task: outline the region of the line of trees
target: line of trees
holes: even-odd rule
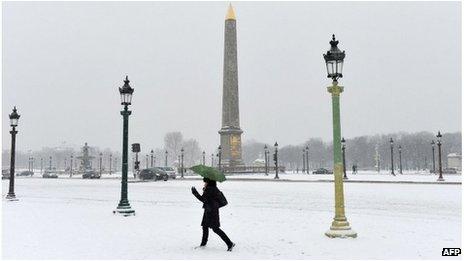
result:
[[[356,137],[346,140],[346,162],[348,170],[355,163],[359,169],[374,169],[376,165],[375,155],[377,150],[381,169],[390,169],[390,138],[394,139],[394,154],[395,168],[398,168],[399,161],[398,146],[402,145],[402,163],[403,169],[430,169],[432,165],[432,148],[431,141],[436,139],[435,134],[430,132],[420,132],[414,133],[398,132],[400,133]],[[279,148],[279,164],[291,170],[301,169],[303,164],[303,151],[307,146],[309,150],[309,163],[310,169],[323,168],[332,168],[333,161],[332,142],[325,142],[319,138],[312,138],[300,144],[283,146]],[[184,166],[188,167],[202,162],[202,150],[197,140],[184,138],[181,132],[176,131],[165,134],[164,147],[154,147],[155,166],[165,166],[165,151],[168,151],[168,166],[178,166],[178,161],[182,148],[184,148]],[[57,169],[64,169],[66,163],[69,167],[70,155],[74,155],[73,169],[80,163],[76,157],[80,155],[82,151],[67,147],[59,147],[53,148],[45,147],[38,151],[16,151],[16,167],[21,168],[28,168],[28,157],[34,157],[34,169],[40,169],[40,158],[43,158],[44,169],[49,167],[49,157],[52,156],[52,166]],[[270,151],[272,162],[272,154],[274,150],[273,144],[267,144],[253,140],[246,142],[242,145],[243,159],[246,165],[252,165],[255,160],[264,158],[264,146],[267,145]],[[103,165],[105,169],[109,169],[109,155],[112,154],[112,170],[119,171],[121,167],[120,152],[90,146],[90,153],[94,158],[92,164],[94,168],[98,168],[99,160],[99,154],[103,153]],[[456,153],[461,154],[461,132],[454,133],[444,133],[442,139],[442,147],[443,163],[446,168],[447,163],[446,156],[450,153]],[[152,148],[146,144],[141,144],[142,152],[138,154],[142,169],[146,164],[146,155],[148,155],[150,164],[150,153]],[[4,150],[2,154],[3,169],[9,165],[10,155],[9,150]],[[206,164],[211,165],[211,153],[206,153]],[[435,144],[436,161],[438,161],[438,149]],[[132,165],[135,157],[133,153],[129,159]],[[215,156],[215,165],[217,161]]]
[[[381,169],[390,169],[390,138],[394,139],[394,156],[395,168],[398,168],[399,160],[398,146],[401,145],[402,149],[402,168],[414,170],[423,169],[430,169],[432,165],[432,140],[436,141],[435,133],[427,132],[421,132],[413,133],[399,132],[399,133],[357,137],[346,140],[346,164],[348,168],[354,164],[358,165],[358,169],[374,169],[376,165],[375,154],[376,156],[376,147],[379,156]],[[333,164],[333,157],[332,142],[325,142],[318,138],[312,138],[298,145],[290,145],[284,146],[279,149],[279,163],[289,169],[301,169],[303,164],[303,150],[308,145],[309,153],[309,161],[310,169],[315,169],[321,167],[331,169]],[[442,139],[442,161],[445,167],[447,163],[446,156],[450,153],[456,153],[461,154],[461,132],[454,133],[444,133]],[[249,141],[242,146],[244,161],[247,165],[259,158],[263,158],[265,144],[273,154],[273,144],[267,144],[255,141]],[[435,143],[435,160],[438,161],[438,149]]]

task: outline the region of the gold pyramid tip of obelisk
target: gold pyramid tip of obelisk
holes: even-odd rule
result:
[[[229,4],[229,6],[226,16],[225,20],[226,18],[226,20],[233,19],[231,20],[236,20],[235,13],[233,8],[231,4]]]

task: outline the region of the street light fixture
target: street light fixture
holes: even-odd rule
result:
[[[306,170],[306,162],[305,149],[303,149],[302,152],[303,165],[302,172],[304,174]]]
[[[128,199],[128,181],[127,183],[128,175],[128,141],[129,115],[131,115],[131,111],[129,111],[128,107],[131,103],[132,97],[134,90],[129,84],[128,76],[126,76],[123,87],[120,87],[119,90],[121,100],[121,104],[125,108],[120,112],[123,117],[123,137],[122,160],[122,168],[121,191],[121,197],[117,208],[112,212],[120,214],[124,216],[135,215],[135,210],[132,209]]]
[[[166,149],[165,154],[165,167],[169,166],[168,165],[168,152]]]
[[[15,195],[14,189],[15,175],[15,156],[16,138],[16,134],[19,132],[15,129],[18,125],[19,120],[20,116],[17,112],[17,110],[15,105],[11,114],[9,114],[10,124],[12,128],[10,132],[11,136],[11,145],[10,168],[9,187],[9,191],[6,197],[7,200],[12,201],[16,201],[18,200]]]
[[[403,174],[402,169],[402,148],[400,144],[398,148],[399,154],[399,173],[402,174]]]
[[[184,148],[181,148],[181,178],[184,178]]]
[[[100,151],[99,156],[99,171],[101,177],[102,174],[102,159],[103,155]]]
[[[392,138],[390,138],[390,142],[391,156],[391,174],[394,176],[396,176],[394,172],[394,166],[393,151],[393,146],[394,142]]]
[[[338,79],[343,77],[342,71],[345,55],[345,51],[341,51],[337,46],[339,42],[335,40],[335,35],[332,35],[332,39],[330,42],[331,47],[329,51],[323,55],[327,69],[327,77],[332,79],[332,86],[326,88],[331,95],[332,99],[333,129],[334,179],[335,193],[335,216],[329,230],[324,234],[327,236],[332,238],[339,237],[357,237],[357,233],[352,230],[345,216],[344,200],[343,181],[343,168],[341,146],[340,101],[340,94],[343,92],[344,88],[338,85]]]
[[[279,179],[278,172],[279,172],[278,163],[278,144],[279,143],[275,142],[274,147],[274,154],[275,170],[275,175],[274,179]]]
[[[205,151],[202,152],[202,157],[203,165],[205,165]]]
[[[346,142],[344,138],[342,137],[341,141],[342,147],[342,151],[343,167],[343,172],[344,176],[343,177],[345,180],[349,178],[347,178],[346,169],[346,165],[345,152],[346,148],[345,143]]]
[[[218,155],[217,153],[218,159],[218,168],[220,172],[221,170],[221,166],[222,152],[222,148],[220,144],[218,147]]]
[[[211,154],[211,167],[214,167],[214,154]]]
[[[265,145],[264,148],[265,165],[265,175],[268,176],[268,165],[269,167],[268,157],[269,151],[267,145]]]
[[[150,165],[153,169],[154,165],[154,150],[152,149],[150,153],[151,159],[151,165]]]
[[[438,153],[439,172],[439,179],[438,177],[437,181],[444,181],[444,179],[442,173],[442,160],[441,153],[442,155],[441,146],[441,140],[442,136],[440,132],[441,131],[439,131],[436,137],[437,137]]]
[[[112,154],[110,154],[109,157],[109,175],[113,174],[112,173]]]
[[[432,147],[432,173],[436,174],[434,173],[436,173],[435,166],[435,142],[433,139],[431,143]]]
[[[309,148],[310,147],[306,146],[306,173],[309,174]]]

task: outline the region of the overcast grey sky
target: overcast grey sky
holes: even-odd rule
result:
[[[2,136],[4,150],[10,146],[8,116],[15,104],[21,115],[18,138],[18,149],[25,150],[57,145],[64,141],[70,144],[83,144],[86,140],[90,145],[121,150],[122,131],[118,87],[122,86],[124,77],[127,73],[135,90],[130,121],[130,143],[140,142],[143,150],[162,146],[165,132],[180,130],[186,138],[194,138],[209,152],[218,145],[221,117],[224,23],[228,2],[3,2],[3,105]],[[277,140],[280,145],[301,143],[312,136],[330,140],[332,135],[331,100],[326,88],[332,82],[327,78],[322,54],[327,51],[332,33],[340,40],[339,47],[347,52],[343,77],[339,83],[346,87],[341,100],[342,132],[345,137],[400,131],[461,131],[461,8],[459,2],[233,2],[237,16],[240,114],[244,141],[253,139],[271,143]]]

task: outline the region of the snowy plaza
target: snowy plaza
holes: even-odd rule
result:
[[[441,258],[442,247],[461,247],[461,175],[444,177],[458,184],[401,184],[345,183],[346,214],[353,228],[358,234],[357,239],[330,239],[323,234],[329,227],[333,217],[333,182],[286,182],[283,178],[303,180],[305,175],[282,174],[280,181],[246,181],[229,179],[218,186],[227,196],[229,205],[221,209],[221,227],[237,245],[233,252],[225,252],[226,245],[212,232],[206,249],[195,249],[201,238],[201,204],[191,195],[190,188],[194,186],[201,188],[202,182],[188,177],[184,180],[179,179],[166,181],[129,183],[129,200],[136,213],[133,217],[122,217],[112,213],[118,202],[120,194],[120,180],[116,178],[104,178],[97,180],[61,177],[57,179],[27,178],[18,178],[16,184],[17,202],[2,201],[3,259],[348,259],[384,259],[401,258],[434,259]],[[420,176],[409,175],[408,180],[434,180],[434,175]],[[2,193],[6,195],[8,183],[6,179],[2,183]],[[388,175],[383,175],[383,180],[389,180]],[[308,175],[328,177],[332,175]]]

